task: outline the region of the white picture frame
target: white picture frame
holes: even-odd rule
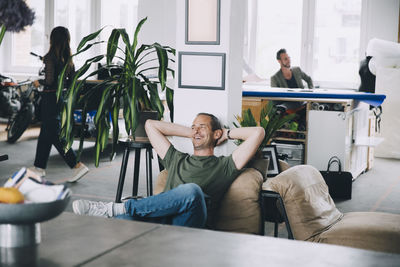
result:
[[[226,57],[225,53],[197,52],[178,52],[178,88],[198,89],[221,90],[225,90],[225,65]]]
[[[220,45],[220,14],[221,10],[220,5],[220,0],[186,0],[185,21],[185,44],[200,45]]]

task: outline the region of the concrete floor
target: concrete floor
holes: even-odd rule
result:
[[[374,165],[372,169],[358,177],[353,183],[353,196],[351,200],[336,202],[338,209],[343,212],[358,211],[379,211],[400,214],[400,160],[391,159],[375,158]],[[72,199],[84,198],[93,200],[114,201],[117,187],[122,156],[122,150],[118,148],[116,158],[110,162],[108,150],[101,155],[101,161],[98,169],[94,165],[94,142],[87,141],[80,159],[91,169],[89,173],[77,183],[69,185],[73,193]],[[39,127],[32,127],[14,144],[9,144],[5,141],[5,125],[0,123],[0,154],[8,154],[10,160],[0,162],[0,185],[17,170],[24,166],[28,167],[33,165]],[[56,183],[66,182],[73,173],[58,154],[55,148],[53,148],[48,163],[46,179]],[[131,195],[132,185],[134,153],[131,153],[126,178],[123,196]],[[145,172],[145,156],[143,151],[141,158],[141,174],[139,180],[139,195],[146,195]],[[266,235],[273,236],[273,223],[266,223]],[[158,164],[153,160],[153,181],[159,172]],[[287,235],[284,225],[279,225],[279,237],[286,237]],[[75,142],[74,146],[75,150],[79,143]],[[71,205],[66,209],[71,212]]]

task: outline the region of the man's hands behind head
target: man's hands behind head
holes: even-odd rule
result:
[[[230,129],[228,129],[222,128],[224,129],[220,129],[222,130],[222,134],[220,138],[217,141],[216,146],[218,146],[224,143],[228,140],[227,133],[227,131]]]

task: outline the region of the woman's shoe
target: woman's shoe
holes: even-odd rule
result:
[[[74,176],[70,179],[67,181],[71,183],[76,182],[82,178],[85,175],[89,172],[89,168],[85,165],[82,163],[77,163],[80,165],[76,168],[74,168],[75,172]]]
[[[46,176],[46,174],[45,169],[43,169],[38,167],[32,166],[34,167],[30,167],[27,169],[33,172],[42,178]]]

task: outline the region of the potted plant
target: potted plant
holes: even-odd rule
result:
[[[173,90],[166,85],[168,71],[174,76],[174,70],[168,67],[169,61],[175,61],[167,55],[174,57],[175,53],[173,48],[155,43],[150,45],[144,44],[138,47],[138,35],[147,18],[143,18],[138,24],[135,30],[132,43],[125,29],[113,29],[107,41],[107,52],[88,59],[82,67],[77,70],[66,92],[61,118],[62,130],[61,136],[67,140],[66,150],[70,148],[74,139],[74,111],[78,106],[82,108],[82,124],[79,129],[81,133],[79,153],[82,151],[87,109],[92,95],[101,91],[101,97],[97,107],[97,111],[94,120],[97,132],[96,137],[95,163],[98,167],[100,153],[104,150],[108,142],[109,132],[112,125],[112,148],[111,157],[114,156],[119,134],[118,119],[120,109],[122,108],[126,131],[134,140],[139,120],[139,112],[151,110],[156,111],[159,119],[163,118],[164,108],[159,96],[158,86],[165,92],[167,104],[170,110],[171,122],[173,118]],[[81,39],[77,51],[71,58],[88,50],[93,46],[105,42],[96,40],[103,28]],[[106,70],[110,75],[97,85],[88,89],[83,86],[88,78]],[[59,77],[57,96],[59,100],[64,87],[65,66]],[[105,64],[99,66],[97,70],[85,75],[92,65],[101,61],[103,59],[107,60]],[[158,71],[157,79],[151,79],[145,74],[149,71]],[[120,70],[112,74],[110,70],[116,68]],[[114,59],[121,60],[121,64],[114,63]],[[118,50],[122,56],[117,54]]]
[[[268,165],[262,157],[261,151],[266,145],[270,144],[273,137],[277,130],[281,128],[287,123],[291,121],[296,118],[297,114],[295,113],[288,114],[285,109],[281,106],[275,105],[273,101],[269,101],[262,109],[260,113],[260,118],[259,122],[256,121],[252,112],[250,108],[242,112],[242,116],[235,116],[239,124],[233,122],[233,125],[238,128],[240,127],[244,127],[261,126],[265,131],[265,136],[259,147],[253,160],[250,161],[248,165],[255,168],[261,172],[265,178],[266,170],[267,172]],[[234,144],[239,145],[244,141],[242,140],[236,140]]]

